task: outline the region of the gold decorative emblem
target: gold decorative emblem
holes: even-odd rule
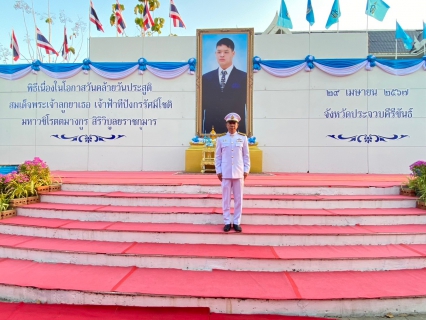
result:
[[[370,10],[370,12],[373,16],[375,14],[377,1],[372,5],[371,4]]]
[[[334,19],[337,19],[339,16],[339,11],[337,10],[332,10],[331,15]]]

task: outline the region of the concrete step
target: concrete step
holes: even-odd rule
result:
[[[41,201],[53,203],[76,204],[128,206],[163,206],[172,207],[176,206],[195,207],[221,207],[222,199],[221,194],[163,194],[141,193],[111,192],[111,193],[76,191],[60,191],[41,194]],[[244,207],[249,208],[284,208],[307,209],[328,209],[351,208],[414,208],[416,203],[416,198],[407,196],[393,195],[357,196],[330,196],[282,195],[244,195]]]
[[[5,299],[44,303],[149,306],[209,306],[212,312],[243,314],[265,312],[273,314],[284,314],[322,316],[353,316],[369,314],[399,313],[426,312],[426,288],[423,283],[426,278],[426,269],[365,272],[262,272],[217,270],[205,271],[129,267],[116,267],[42,263],[31,261],[8,259],[2,259],[0,263],[2,270],[0,274],[0,291]]]
[[[205,270],[262,271],[275,272],[286,271],[309,272],[344,271],[375,271],[413,269],[421,269],[426,267],[426,245],[347,246],[316,246],[294,247],[234,245],[180,244],[171,244],[78,240],[58,239],[0,234],[0,258],[7,258],[40,262],[122,267],[135,266],[139,268],[167,268],[187,270]]]
[[[367,226],[305,226],[243,225],[243,233],[230,232],[225,234],[222,229],[223,225],[167,224],[120,222],[99,222],[23,217],[18,216],[0,221],[0,233],[51,238],[125,242],[143,242],[188,244],[222,244],[276,246],[349,245],[377,245],[400,244],[426,244],[426,225]]]
[[[247,184],[244,189],[245,194],[264,195],[264,194],[273,195],[365,195],[395,195],[399,194],[400,186],[389,186],[385,187],[365,186],[352,187],[344,186],[291,186],[273,185],[267,186],[263,185]],[[173,184],[169,182],[168,184],[153,184],[153,181],[149,184],[138,184],[135,182],[131,184],[73,184],[67,183],[62,185],[62,191],[79,191],[102,192],[108,193],[113,192],[146,193],[161,193],[206,194],[221,194],[221,189],[219,181],[211,185],[187,185],[179,183]]]
[[[50,203],[37,203],[18,208],[18,215],[27,217],[54,218],[87,221],[96,221],[154,223],[181,223],[204,224],[223,224],[222,208],[209,207],[164,207],[114,206]],[[332,225],[336,226],[355,225],[387,225],[410,224],[426,224],[426,211],[415,208],[379,209],[296,209],[244,208],[242,223],[246,225]]]

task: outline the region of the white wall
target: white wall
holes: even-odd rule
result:
[[[275,172],[397,173],[407,173],[409,164],[417,160],[426,158],[426,73],[422,70],[405,77],[392,76],[376,68],[371,73],[363,70],[349,77],[331,77],[316,68],[311,72],[301,72],[289,78],[276,78],[262,70],[254,75],[254,133],[264,154],[264,171]],[[136,73],[120,81],[105,80],[91,71],[88,75],[82,73],[65,81],[67,85],[97,84],[124,84],[145,85],[151,82],[153,90],[145,95],[139,92],[28,92],[28,84],[33,83],[54,85],[54,80],[40,72],[16,81],[0,80],[0,164],[14,164],[38,156],[47,161],[53,169],[72,170],[146,170],[171,171],[184,169],[185,152],[196,129],[196,76],[185,74],[173,80],[163,80],[147,72],[142,76]],[[365,58],[367,54],[367,35],[363,33],[323,33],[321,34],[271,35],[255,36],[254,54],[265,60],[303,59],[310,53],[317,58]],[[196,37],[147,37],[143,38],[92,38],[90,46],[90,59],[94,62],[134,62],[143,57],[150,61],[185,61],[196,56]],[[413,109],[411,118],[327,118],[324,113],[328,107],[333,111],[383,111],[387,108]],[[173,101],[173,107],[168,109],[106,109],[94,106],[101,101],[127,99],[134,101],[152,100]],[[83,101],[92,103],[90,109],[60,109],[56,108],[10,109],[10,102],[24,101]],[[88,119],[88,124],[83,126],[22,125],[23,119],[40,119],[48,114],[50,119],[73,118]],[[156,125],[139,126],[127,125],[93,125],[92,116],[104,116],[111,119],[156,119]],[[126,135],[120,139],[89,143],[56,138],[52,135],[69,137]],[[386,137],[409,135],[403,139],[366,143],[364,138],[370,134]],[[377,96],[347,96],[346,91],[353,89],[377,89]],[[384,97],[384,89],[409,89],[408,96]],[[340,134],[345,137],[362,136],[359,143],[327,137]],[[327,96],[327,90],[340,90],[338,96]]]

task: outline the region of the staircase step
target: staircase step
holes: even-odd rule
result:
[[[188,243],[256,245],[297,246],[324,245],[375,245],[398,244],[421,244],[426,242],[426,225],[364,226],[305,226],[243,225],[243,233],[230,232],[225,234],[222,230],[222,225],[172,224],[117,222],[81,221],[62,219],[35,218],[18,216],[0,221],[0,233],[23,235],[29,235],[52,238],[112,241],[135,242],[178,243],[182,244]]]
[[[310,246],[302,247],[254,246],[191,244],[172,244],[78,240],[58,239],[0,234],[0,258],[7,258],[29,260],[40,262],[77,264],[82,265],[119,266],[123,267],[132,266],[143,268],[168,268],[188,270],[211,270],[215,269],[241,271],[267,271],[271,272],[286,271],[311,272],[338,271],[367,271],[413,269],[426,268],[426,245],[349,246]]]
[[[259,313],[350,317],[394,313],[426,312],[426,211],[415,208],[416,198],[398,195],[401,183],[407,179],[404,175],[273,174],[250,175],[245,184],[243,233],[223,232],[220,185],[216,175],[133,172],[68,172],[56,174],[64,178],[62,191],[42,194],[42,202],[18,208],[18,216],[0,221],[0,298],[4,299],[44,303],[146,306],[210,307],[213,312],[238,314]]]
[[[320,186],[316,185],[298,186],[275,184],[270,185],[252,184],[245,183],[244,194],[291,195],[315,195],[319,194],[324,195],[398,195],[400,190],[400,185],[383,187],[369,186],[356,186],[352,187],[348,186]],[[80,191],[103,192],[120,192],[147,193],[173,193],[196,194],[217,194],[221,193],[221,187],[218,181],[209,185],[197,184],[165,183],[152,182],[143,184],[137,182],[130,184],[65,184],[62,188],[63,191]]]
[[[112,205],[143,206],[177,206],[200,207],[221,207],[222,194],[192,194],[138,193],[116,192],[107,193],[99,192],[71,191],[59,191],[49,193],[41,194],[41,201],[45,202],[79,204]],[[357,196],[343,195],[327,196],[317,195],[313,196],[301,195],[244,195],[244,206],[256,208],[300,208],[313,209],[324,208],[328,209],[345,208],[406,208],[415,207],[416,202],[416,198],[408,196],[394,195],[372,195]]]
[[[221,208],[209,207],[145,207],[135,206],[89,205],[54,203],[37,203],[18,208],[19,216],[46,218],[54,218],[87,221],[115,221],[149,223],[168,223],[221,224],[223,220]],[[255,208],[244,208],[243,223],[249,225],[368,225],[426,224],[426,211],[414,208],[380,209],[315,209]]]
[[[189,307],[208,305],[212,312],[226,313],[231,307],[232,313],[255,313],[260,310],[266,310],[270,313],[281,313],[325,316],[343,316],[369,313],[394,312],[411,312],[415,303],[417,312],[426,312],[426,287],[423,282],[426,277],[426,269],[365,272],[346,271],[342,272],[261,272],[216,270],[210,271],[199,271],[128,267],[86,266],[67,264],[56,264],[10,259],[1,259],[0,290],[6,299],[17,300],[25,296],[28,301],[39,301],[43,303],[83,304],[116,305],[126,304],[136,306],[173,306],[177,305]]]

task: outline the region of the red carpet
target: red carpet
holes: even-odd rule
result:
[[[60,203],[34,203],[26,206],[25,208],[43,210],[61,210],[79,212],[83,211],[89,213],[109,212],[118,213],[145,213],[168,214],[175,213],[198,214],[222,214],[222,208],[212,207],[188,207],[182,206],[178,207],[148,206],[123,206],[101,205],[68,204]],[[303,209],[281,208],[244,208],[244,215],[292,215],[315,216],[374,216],[391,215],[400,216],[413,215],[426,215],[426,210],[414,208],[400,208],[360,209]],[[230,211],[233,212],[233,207]]]
[[[33,287],[42,289],[74,290],[82,292],[102,292],[107,293],[114,292],[139,295],[211,298],[222,298],[276,300],[313,300],[372,299],[426,297],[426,288],[423,283],[426,276],[426,269],[360,272],[356,271],[326,272],[266,272],[215,270],[209,271],[193,271],[187,270],[126,267],[115,267],[41,263],[25,260],[15,260],[6,258],[0,260],[0,283],[12,286]],[[231,285],[234,281],[238,273],[238,286]]]
[[[0,303],[0,320],[79,320],[94,319],[117,320],[131,319],[146,320],[176,320],[180,319],[191,320],[241,320],[245,319],[262,320],[325,320],[322,318],[302,317],[290,316],[266,315],[239,315],[217,314],[211,314],[209,308],[183,308],[161,307],[157,308],[153,307],[143,307],[103,306],[77,305],[58,305],[36,304],[12,303]]]
[[[81,240],[60,239],[0,234],[0,247],[6,247],[26,249],[43,250],[51,252],[64,252],[110,254],[117,255],[124,254],[150,256],[185,257],[207,257],[230,258],[265,259],[273,260],[324,259],[357,259],[368,258],[372,259],[383,258],[415,258],[426,257],[426,244],[375,245],[317,246],[261,246],[239,245],[195,244],[153,243],[121,242]]]
[[[308,317],[300,316],[290,316],[268,315],[240,315],[218,314],[211,314],[209,319],[212,320],[243,320],[247,319],[250,320],[324,320],[325,318]],[[326,319],[330,319],[332,318],[328,318]]]
[[[173,219],[165,220],[164,215],[170,213],[197,213],[206,215],[197,220],[216,218],[208,215],[221,215],[218,205],[220,183],[215,174],[186,174],[174,172],[54,172],[64,184],[109,185],[115,186],[97,188],[73,186],[75,190],[90,190],[106,192],[63,191],[50,193],[50,197],[63,196],[75,202],[92,203],[88,205],[44,203],[27,206],[27,214],[41,217],[25,217],[25,209],[16,217],[0,221],[1,232],[38,236],[24,236],[0,234],[0,251],[5,252],[0,261],[0,284],[6,288],[8,296],[21,301],[31,301],[22,295],[32,292],[34,300],[69,303],[96,303],[96,300],[83,300],[94,295],[104,295],[108,304],[116,303],[115,297],[122,294],[134,299],[138,305],[163,305],[183,307],[142,307],[0,303],[0,319],[42,320],[47,319],[121,319],[284,320],[312,320],[321,318],[268,315],[239,315],[211,313],[209,308],[186,308],[186,306],[208,306],[211,300],[246,302],[244,312],[280,310],[281,303],[310,302],[328,306],[308,314],[330,314],[329,307],[344,302],[351,311],[353,299],[358,304],[371,299],[392,300],[415,300],[426,299],[425,278],[426,236],[425,212],[414,208],[414,198],[397,195],[398,187],[407,180],[407,175],[349,174],[292,174],[282,173],[250,175],[245,186],[259,187],[315,187],[304,196],[297,190],[278,188],[273,195],[264,194],[256,195],[254,189],[244,197],[255,204],[246,210],[247,215],[272,215],[262,222],[262,217],[249,217],[254,221],[259,218],[260,224],[244,225],[243,242],[252,245],[235,245],[236,233],[223,234],[222,225],[190,223],[186,216],[183,223],[174,223]],[[382,207],[392,207],[394,203],[403,202],[407,209],[290,209],[258,208],[269,200],[313,201],[321,208],[336,207],[325,202],[343,202],[343,208],[352,201],[391,201]],[[309,269],[316,258],[323,265],[334,263],[326,260],[343,259],[344,271],[299,271],[290,264],[299,264]],[[205,268],[167,268],[169,260],[177,264],[192,260],[197,256],[197,264],[202,265],[202,259],[217,258]],[[127,222],[125,213],[133,218],[139,213],[158,215],[168,223]],[[364,266],[350,265],[358,259],[367,259],[381,271],[352,271],[352,267],[370,269]],[[147,197],[162,200],[181,198],[182,202],[173,202],[174,207],[154,206],[157,202],[146,202]],[[262,265],[290,265],[283,271],[263,271],[255,265],[257,259]],[[241,312],[231,305],[217,305],[210,309],[216,312]],[[291,221],[291,216],[304,219],[300,225],[289,223],[267,225],[268,220]],[[81,221],[82,212],[87,212],[92,220],[99,216],[106,221]],[[251,307],[259,301],[267,301],[275,309]],[[332,220],[344,221],[346,215],[353,221],[342,226],[327,223]],[[148,261],[142,268],[118,260]],[[58,300],[56,294],[67,290],[74,291],[72,296]],[[239,261],[234,259],[243,259],[249,271],[237,271]],[[350,245],[366,238],[365,243],[383,243],[384,245]],[[131,203],[151,203],[152,207],[129,207]],[[175,204],[202,206],[203,202],[210,203],[205,208],[181,207]],[[318,223],[307,225],[305,216],[313,216]],[[70,240],[75,237],[116,241]],[[162,186],[177,186],[169,189],[170,193],[161,193]],[[365,191],[360,187],[373,187],[366,195],[355,195]],[[394,270],[390,268],[400,264],[411,268]],[[146,304],[141,296],[150,297],[155,302]],[[283,246],[286,237],[292,241],[293,246]],[[229,267],[223,268],[220,260],[229,260]],[[190,243],[205,235],[193,244],[182,244],[187,236]],[[328,246],[319,246],[321,239],[326,239]],[[132,185],[144,186],[131,193]],[[100,261],[99,265],[90,265],[90,259]],[[380,269],[381,259],[390,264]],[[51,210],[71,211],[62,215]],[[157,186],[151,190],[158,193],[146,193],[150,186]],[[114,203],[119,205],[97,205],[93,203]],[[62,252],[61,262],[53,263]],[[80,197],[88,197],[86,201],[76,201]],[[72,265],[74,256],[81,260]],[[385,190],[385,195],[371,195]],[[298,307],[288,313],[298,314]],[[149,260],[155,261],[156,265],[149,266]],[[60,201],[45,197],[45,201]],[[255,246],[264,242],[272,245]],[[182,190],[178,186],[192,186]],[[343,189],[330,190],[331,186]],[[52,239],[49,236],[69,239]],[[109,218],[101,216],[105,211]],[[344,311],[336,309],[333,314]],[[376,189],[394,187],[389,190]],[[53,295],[48,299],[42,295]],[[185,303],[197,299],[196,303]],[[263,188],[260,193],[268,192]]]
[[[40,193],[52,196],[83,197],[110,198],[135,198],[137,199],[142,198],[179,199],[222,199],[222,194],[189,194],[167,193],[152,193],[120,192],[105,192],[79,191],[56,191],[58,192]],[[368,200],[413,200],[414,198],[410,196],[394,195],[260,195],[244,194],[244,200],[277,200],[312,201],[331,201],[336,200],[345,201]]]
[[[245,182],[245,186],[294,186],[298,187],[315,186],[324,186],[361,187],[365,186],[378,187],[383,187],[398,186],[407,181],[407,175],[399,174],[340,174],[286,173],[273,173],[269,174],[252,174]],[[204,186],[211,185],[220,185],[218,180],[215,174],[200,174],[194,173],[182,174],[175,172],[107,172],[103,171],[97,172],[79,171],[54,171],[55,175],[61,177],[63,183],[78,184],[89,184],[104,185],[108,184],[125,185],[173,185],[177,186],[182,185],[200,185]]]
[[[135,319],[158,320],[173,320],[178,319],[199,320],[210,320],[210,312],[209,308],[161,308],[148,307],[142,308],[134,307],[112,306],[65,305],[31,304],[0,303],[0,320],[74,320],[97,319],[114,320]]]
[[[68,230],[93,230],[141,232],[177,233],[204,234],[223,234],[222,225],[204,225],[168,223],[157,224],[153,223],[119,222],[87,221],[81,221],[62,219],[52,219],[17,216],[8,219],[0,220],[0,224],[8,225],[53,228]],[[306,225],[244,225],[244,235],[316,235],[367,235],[390,234],[426,234],[426,225],[394,225],[364,226],[359,225],[349,226]],[[225,236],[232,236],[236,234],[232,232]]]

